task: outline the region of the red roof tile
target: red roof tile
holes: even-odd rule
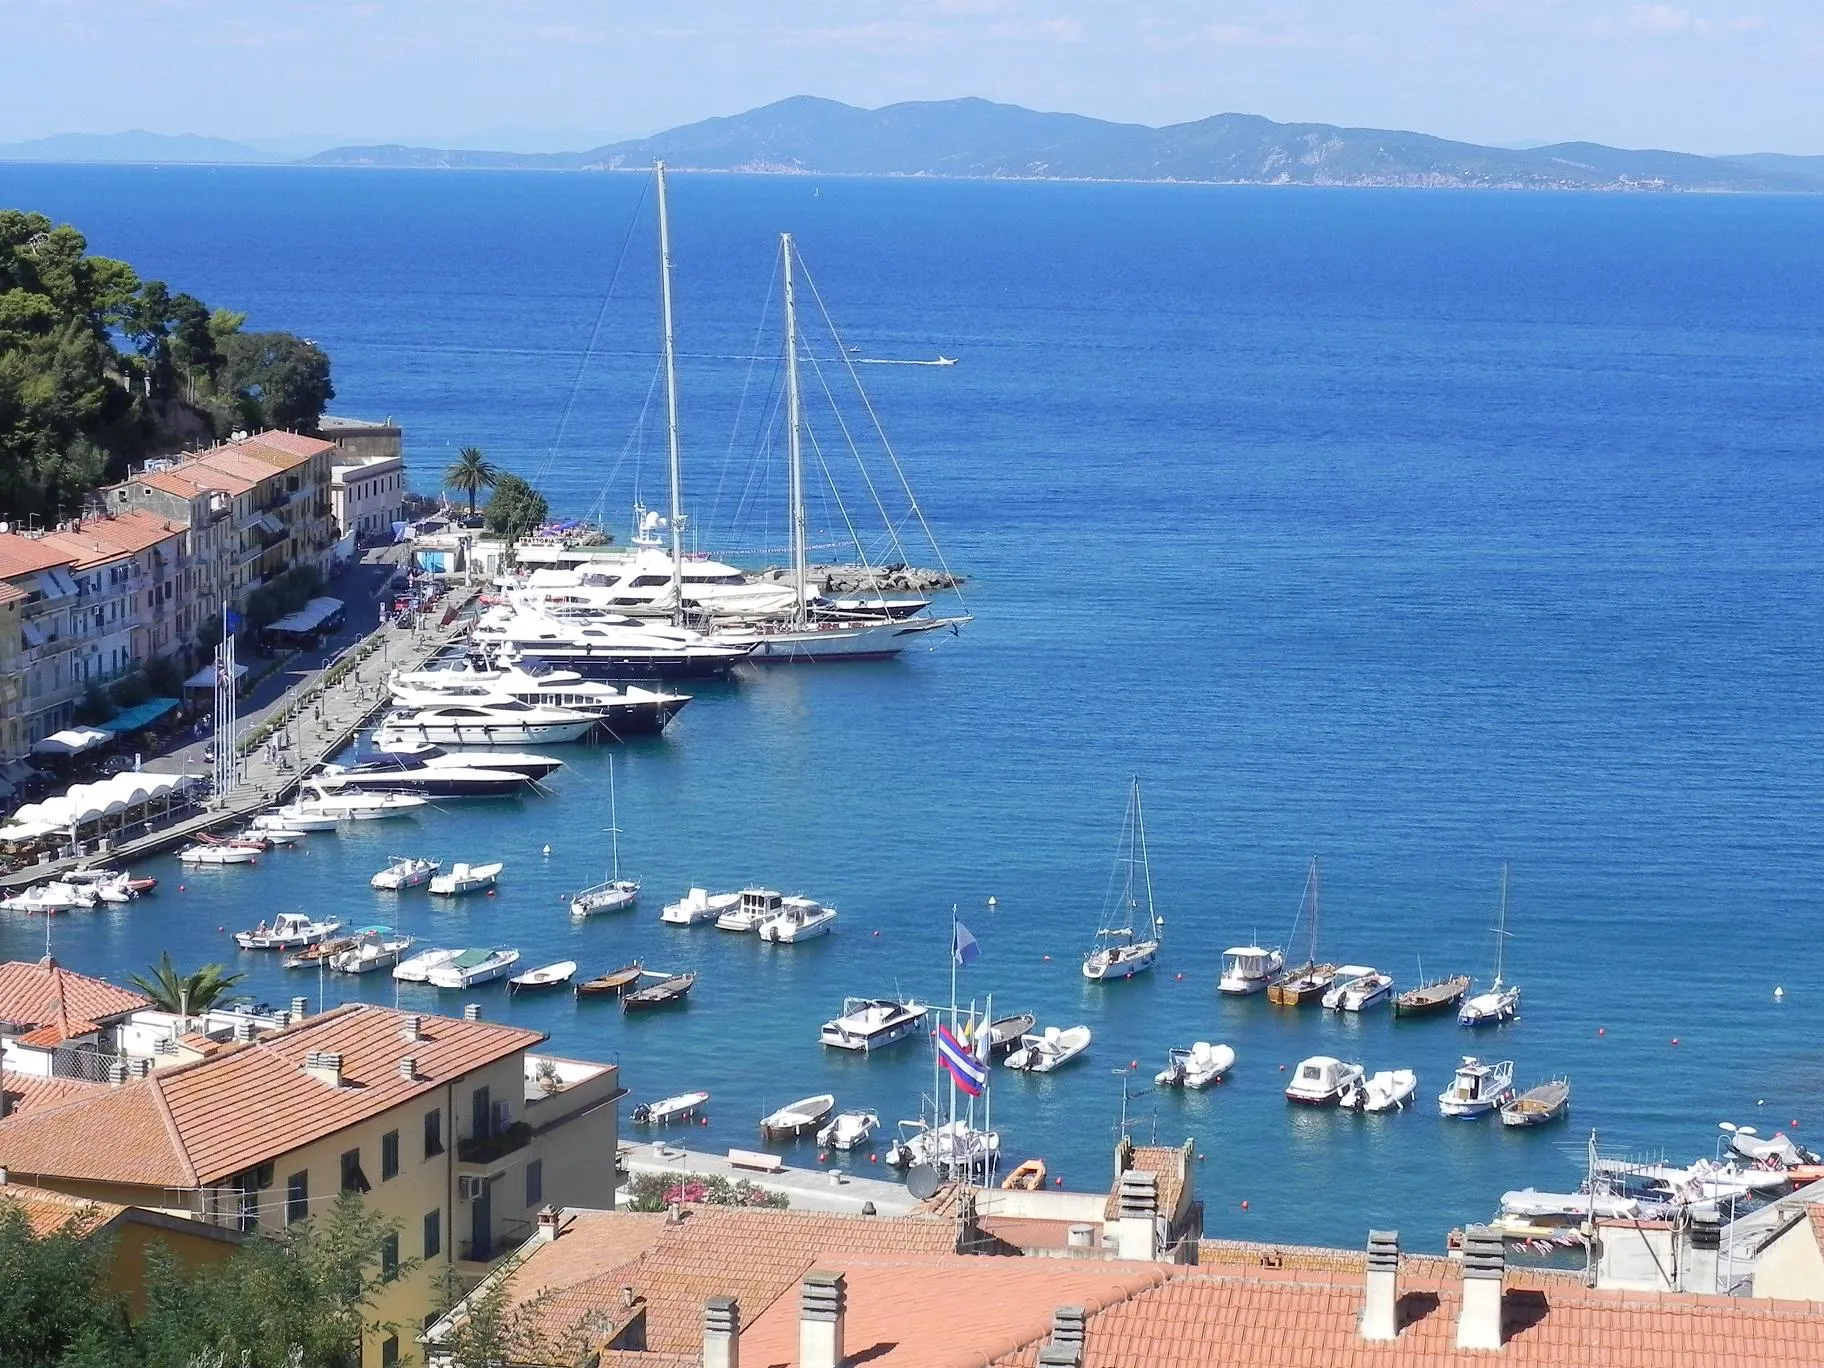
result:
[[[275,429],[256,434],[239,445],[263,447],[285,456],[306,459],[337,450],[337,443],[323,439],[308,437],[297,433]]]
[[[42,1238],[79,1220],[87,1231],[97,1230],[120,1216],[127,1208],[115,1204],[91,1200],[44,1189],[9,1182],[0,1185],[0,1207],[13,1207],[22,1211],[33,1234]]]
[[[15,1115],[29,1109],[56,1106],[106,1086],[77,1079],[33,1076],[8,1070],[0,1080],[0,1087],[7,1100],[6,1115]]]
[[[32,537],[16,533],[0,534],[0,578],[11,578],[40,572],[53,567],[69,565],[73,558],[65,548],[43,536]]]
[[[0,1023],[29,1030],[55,1023],[116,1020],[151,1004],[139,993],[67,970],[48,957],[35,963],[14,961],[0,963]]]
[[[150,472],[133,477],[136,481],[149,487],[187,499],[194,499],[197,495],[208,492],[219,491],[234,497],[247,493],[257,485],[255,481],[193,464],[185,464],[166,471]]]
[[[16,1043],[22,1046],[45,1049],[51,1048],[67,1040],[98,1033],[101,1029],[95,1022],[67,1019],[48,1024],[16,1037]]]

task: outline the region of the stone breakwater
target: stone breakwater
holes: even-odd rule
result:
[[[897,564],[877,567],[858,565],[814,565],[807,567],[808,577],[827,593],[851,593],[869,590],[886,590],[928,592],[957,588],[966,582],[966,577],[942,571]],[[758,575],[761,580],[786,581],[791,573],[787,567],[770,567]]]

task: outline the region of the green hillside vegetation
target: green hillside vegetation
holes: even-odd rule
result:
[[[34,213],[0,209],[0,519],[47,520],[74,514],[97,484],[124,475],[127,464],[226,436],[236,428],[313,430],[333,393],[328,356],[317,345],[284,332],[245,332],[246,315],[215,309],[156,280],[142,280],[127,263],[89,254],[81,232]]]

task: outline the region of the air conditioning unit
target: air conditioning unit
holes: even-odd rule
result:
[[[478,1176],[460,1175],[458,1179],[459,1198],[463,1201],[473,1201],[483,1199],[487,1193],[488,1179]]]

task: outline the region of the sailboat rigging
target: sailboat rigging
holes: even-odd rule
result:
[[[1510,933],[1506,929],[1509,866],[1504,862],[1502,868],[1498,921],[1495,931],[1497,954],[1494,979],[1489,990],[1470,997],[1462,1004],[1457,1017],[1460,1025],[1473,1026],[1504,1023],[1517,1017],[1520,998],[1520,988],[1504,983],[1504,960],[1505,942]]]
[[[1321,998],[1334,982],[1338,968],[1332,963],[1318,963],[1320,882],[1318,860],[1315,854],[1310,861],[1300,914],[1308,920],[1310,937],[1306,961],[1274,980],[1267,988],[1268,1001],[1276,1005],[1296,1007]],[[1293,931],[1296,935],[1297,922],[1296,918]]]
[[[1092,981],[1129,978],[1154,966],[1161,946],[1163,923],[1155,908],[1146,842],[1139,779],[1133,777],[1111,887],[1115,879],[1121,879],[1120,892],[1105,911],[1093,947],[1083,961],[1082,974]],[[1145,928],[1137,930],[1140,892],[1145,895]]]
[[[608,831],[611,836],[612,864],[608,879],[575,895],[570,905],[572,915],[580,918],[602,913],[626,910],[634,906],[641,885],[637,879],[623,880],[620,875],[618,856],[618,837],[620,833],[614,776],[614,760],[610,755],[608,764],[611,816],[611,823]]]

